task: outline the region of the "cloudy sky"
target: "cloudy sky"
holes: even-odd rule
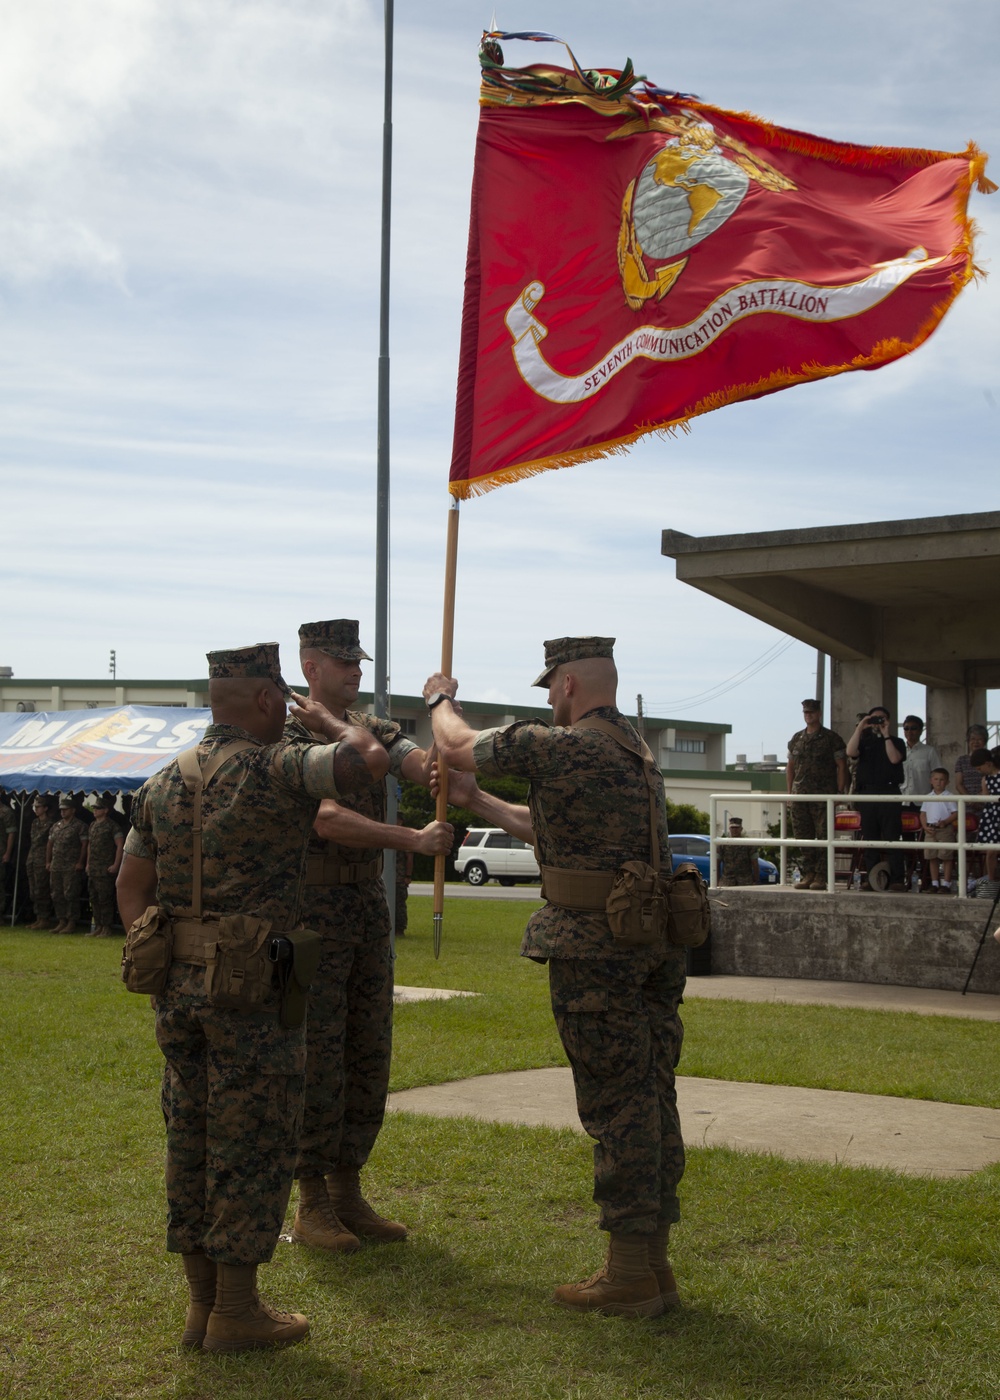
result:
[[[0,0],[5,45],[0,53],[0,574],[3,596],[0,660],[21,676],[105,676],[111,646],[125,678],[203,676],[206,649],[277,637],[291,664],[299,621],[357,615],[370,642],[374,617],[375,431],[382,98],[382,5],[352,0]],[[698,535],[995,509],[1000,396],[1000,278],[967,289],[932,340],[913,356],[872,374],[852,374],[709,414],[675,442],[646,441],[624,458],[546,474],[465,504],[462,513],[454,669],[467,697],[532,703],[542,637],[581,632],[616,634],[625,702],[641,691],[649,713],[732,723],[731,753],[781,752],[815,676],[814,652],[675,581],[673,562],[659,556],[662,527]],[[577,0],[497,4],[498,27],[559,33],[586,66],[634,64],[654,81],[791,126],[853,141],[959,150],[971,137],[1000,158],[995,80],[1000,21],[996,0],[836,0],[819,7],[779,0],[702,0],[697,6]],[[397,0],[392,327],[392,688],[412,694],[439,660],[443,546],[482,28],[493,20],[492,2]],[[1000,245],[1000,197],[972,196],[987,269]],[[509,46],[509,61],[560,61],[560,50]],[[920,705],[921,690],[902,685],[900,706]]]

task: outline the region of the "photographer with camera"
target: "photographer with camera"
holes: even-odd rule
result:
[[[890,733],[890,713],[880,704],[861,717],[846,747],[847,756],[857,760],[854,791],[859,794],[898,794],[903,781],[906,746],[904,740]],[[862,840],[900,841],[902,832],[902,809],[899,803],[860,803]],[[866,850],[865,857],[869,879],[862,888],[868,891],[873,889],[870,880],[872,869],[887,857],[890,871],[889,891],[905,892],[903,859],[901,851]]]

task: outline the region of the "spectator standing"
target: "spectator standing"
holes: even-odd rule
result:
[[[988,741],[988,732],[983,725],[973,724],[966,730],[967,751],[956,759],[953,786],[956,795],[977,797],[983,790],[983,779],[971,763],[971,755],[978,750],[985,749]],[[968,875],[971,880],[981,876],[983,867],[983,855],[969,851],[968,859]],[[983,809],[979,804],[968,804],[965,809],[967,819],[971,816],[977,822],[981,816]]]
[[[47,846],[46,863],[49,872],[52,899],[59,922],[53,930],[58,933],[74,933],[79,917],[79,905],[88,845],[88,827],[77,815],[76,806],[71,796],[64,794],[59,800],[60,817],[51,829]]]
[[[789,741],[786,771],[786,789],[788,793],[824,794],[845,792],[847,784],[846,746],[840,735],[822,726],[822,708],[819,699],[807,699],[802,702],[804,728],[796,732]],[[827,838],[826,802],[790,804],[793,835],[801,840],[823,840]],[[812,847],[799,850],[799,863],[802,877],[796,888],[800,890],[825,890],[827,886],[827,866],[825,850]]]
[[[957,828],[957,803],[946,800],[953,796],[948,787],[948,770],[936,766],[930,774],[931,790],[930,798],[921,805],[921,823],[927,840],[954,842]],[[934,894],[940,892],[951,894],[951,876],[955,855],[950,849],[927,846],[923,851],[930,870],[930,884],[924,892]]]
[[[989,751],[984,748],[974,751],[970,756],[970,763],[980,776],[985,794],[1000,795],[1000,748]],[[977,837],[981,843],[1000,843],[1000,807],[996,804],[984,804]],[[996,880],[999,854],[996,850],[985,852],[986,878],[991,881]]]
[[[35,930],[52,929],[54,922],[54,912],[51,895],[49,874],[46,868],[47,845],[56,817],[52,798],[36,793],[33,804],[34,819],[29,832],[29,850],[27,860],[27,873],[30,896],[35,918],[30,927]]]
[[[6,912],[8,874],[13,871],[16,863],[15,846],[17,827],[17,819],[10,805],[7,793],[0,788],[0,917]]]
[[[918,716],[910,715],[904,719],[902,727],[906,746],[903,779],[900,790],[903,795],[911,796],[915,799],[922,798],[931,790],[931,773],[936,768],[940,768],[940,757],[937,748],[922,741],[924,723]]]
[[[885,706],[876,706],[860,719],[847,745],[847,756],[856,759],[855,790],[858,794],[898,794],[902,781],[906,748],[904,740],[890,732],[890,713]],[[901,837],[901,806],[897,802],[860,804],[862,840],[899,841]],[[902,853],[897,850],[886,852],[868,849],[864,852],[869,881],[862,888],[872,890],[870,875],[875,866],[887,856],[890,870],[890,891],[901,892],[905,890]]]
[[[913,800],[906,804],[906,810],[919,814],[921,801],[931,789],[931,771],[940,766],[941,760],[937,748],[922,741],[924,726],[922,718],[909,714],[902,723],[903,735],[907,746],[901,794],[909,797]],[[905,856],[905,872],[907,885],[917,861],[916,853]],[[931,878],[925,865],[922,883],[924,889],[929,888]],[[923,838],[919,828],[906,838],[917,842]]]
[[[954,790],[956,794],[964,796],[977,796],[984,790],[982,777],[972,763],[972,755],[977,751],[985,749],[988,741],[988,734],[986,728],[980,725],[971,725],[966,732],[967,752],[956,759],[954,775]]]
[[[86,867],[88,877],[90,901],[95,925],[92,937],[111,937],[117,916],[115,901],[115,882],[122,860],[124,844],[124,836],[119,824],[112,819],[113,798],[103,796],[94,801],[94,820],[90,827]]]
[[[720,882],[722,886],[752,886],[759,884],[759,870],[758,853],[756,847],[726,846],[724,850]],[[740,817],[731,817],[729,823],[729,837],[741,838],[743,834],[743,823]]]

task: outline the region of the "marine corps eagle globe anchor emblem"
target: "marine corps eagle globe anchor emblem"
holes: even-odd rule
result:
[[[623,198],[617,249],[619,270],[626,302],[633,311],[640,311],[648,300],[665,296],[685,268],[688,250],[719,229],[741,204],[752,179],[773,191],[795,188],[791,181],[755,157],[738,141],[718,137],[712,125],[689,111],[652,119],[649,128],[641,121],[631,120],[608,139],[619,139],[660,128],[671,137],[628,185]],[[723,152],[724,145],[734,148],[732,158]]]

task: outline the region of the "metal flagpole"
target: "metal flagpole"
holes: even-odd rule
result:
[[[448,516],[443,614],[441,671],[446,676],[452,675],[459,516],[459,500],[453,497]],[[435,855],[433,914],[434,953],[436,960],[440,954],[444,898],[445,854]],[[436,821],[446,821],[448,802],[448,771],[439,755],[438,760],[439,788],[436,801]]]
[[[392,149],[393,0],[384,0],[384,109],[382,165],[380,297],[377,421],[377,479],[374,710],[377,717],[387,717],[389,709],[388,644],[390,479],[389,346],[391,199]],[[395,923],[395,850],[386,850],[384,854],[384,876],[392,925],[394,953]],[[389,824],[396,824],[396,779],[390,774],[387,780],[388,796],[386,817]]]

